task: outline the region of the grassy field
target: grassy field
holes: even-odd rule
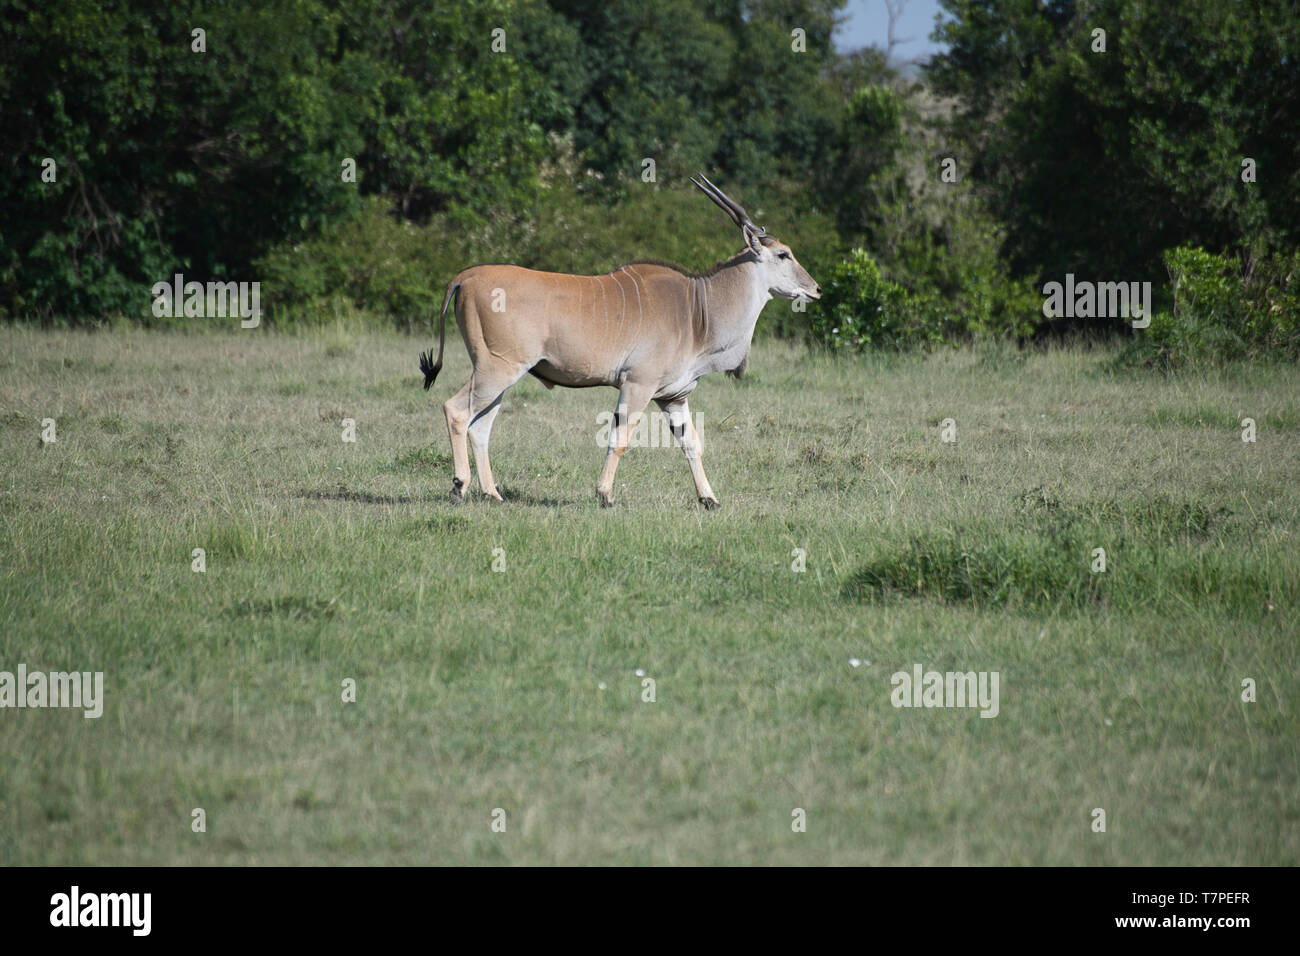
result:
[[[705,380],[693,398],[720,512],[701,510],[679,450],[634,447],[619,469],[614,510],[596,505],[598,412],[613,410],[613,390],[547,391],[530,378],[509,393],[493,437],[493,468],[508,503],[447,502],[452,468],[440,404],[469,374],[458,340],[433,394],[420,390],[415,358],[429,340],[335,330],[305,335],[50,332],[3,326],[0,340],[0,669],[104,671],[106,707],[97,721],[72,710],[0,710],[0,864],[718,863],[841,864],[1295,864],[1299,862],[1300,371],[1280,366],[1162,376],[1112,371],[1111,353],[1074,348],[1027,354],[1001,348],[841,362],[775,343],[756,346],[745,381]],[[1000,674],[1000,713],[891,706],[891,674],[914,667]],[[1241,441],[1241,418],[1257,421],[1257,442]],[[56,419],[57,442],[41,444],[44,418]],[[191,832],[192,809],[205,809],[207,832]],[[955,419],[956,443],[941,441],[940,422]],[[793,809],[806,810],[807,832],[792,832]],[[1105,574],[1090,571],[1096,547],[1107,553]],[[356,420],[356,443],[343,442],[342,419]],[[206,549],[206,572],[191,570],[193,549]],[[1093,832],[1093,808],[1106,810],[1106,833]],[[493,809],[505,810],[506,832],[491,830]],[[1256,702],[1241,701],[1245,678],[1256,682]],[[346,678],[356,680],[356,702],[341,700]]]

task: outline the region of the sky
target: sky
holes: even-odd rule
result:
[[[842,12],[847,19],[836,32],[834,39],[837,51],[846,52],[870,45],[876,45],[883,49],[887,46],[887,18],[884,0],[849,0]],[[929,39],[939,7],[938,0],[910,0],[895,32],[898,38],[912,38],[913,42],[895,46],[895,56],[905,60],[934,53],[940,48]]]

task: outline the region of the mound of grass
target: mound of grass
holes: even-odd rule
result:
[[[1019,518],[1008,523],[983,519],[954,529],[936,528],[913,534],[900,546],[887,548],[848,577],[842,594],[851,600],[880,601],[895,596],[921,597],[982,608],[1084,610],[1102,605],[1125,610],[1213,607],[1236,609],[1250,616],[1266,613],[1280,600],[1294,602],[1297,578],[1263,556],[1242,548],[1235,535],[1218,533],[1229,510],[1164,497],[1123,502],[1107,499],[1066,506],[1038,488],[1018,497]],[[1106,552],[1103,570],[1097,548]]]
[[[263,618],[280,617],[290,620],[322,620],[336,617],[341,610],[335,598],[329,599],[299,595],[281,595],[266,599],[242,598],[228,609],[228,614],[233,617]]]
[[[413,472],[436,475],[441,478],[445,473],[449,474],[453,465],[450,453],[426,445],[413,447],[402,451],[389,462],[379,466],[379,470],[392,473],[409,474]]]

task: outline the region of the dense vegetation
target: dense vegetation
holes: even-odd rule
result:
[[[261,280],[271,322],[302,322],[354,313],[404,325],[429,323],[448,276],[472,261],[501,260],[566,271],[597,271],[641,255],[705,266],[737,244],[723,219],[685,183],[688,172],[705,168],[791,246],[831,293],[802,314],[774,303],[764,328],[848,349],[938,344],[981,334],[1026,338],[1073,329],[1131,334],[1122,318],[1047,318],[1041,287],[1070,273],[1091,281],[1152,281],[1158,312],[1131,351],[1138,362],[1300,353],[1295,304],[1300,296],[1300,25],[1285,0],[1190,0],[1169,6],[1130,0],[947,0],[935,35],[948,49],[906,80],[875,49],[839,55],[830,41],[841,0],[612,0],[470,0],[452,5],[363,0],[338,7],[316,0],[221,4],[140,0],[46,4],[12,0],[0,17],[0,121],[8,132],[0,190],[0,316],[83,323],[119,314],[149,322],[149,286],[172,275]]]

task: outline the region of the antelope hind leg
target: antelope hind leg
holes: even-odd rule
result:
[[[474,452],[476,469],[481,490],[489,497],[499,502],[504,500],[496,487],[490,466],[488,453],[491,429],[501,407],[501,399],[499,395],[496,400],[468,429],[469,440]]]
[[[443,405],[453,454],[454,474],[450,499],[454,503],[461,503],[470,481],[470,470],[467,443],[467,432],[469,421],[468,406],[472,379]]]

